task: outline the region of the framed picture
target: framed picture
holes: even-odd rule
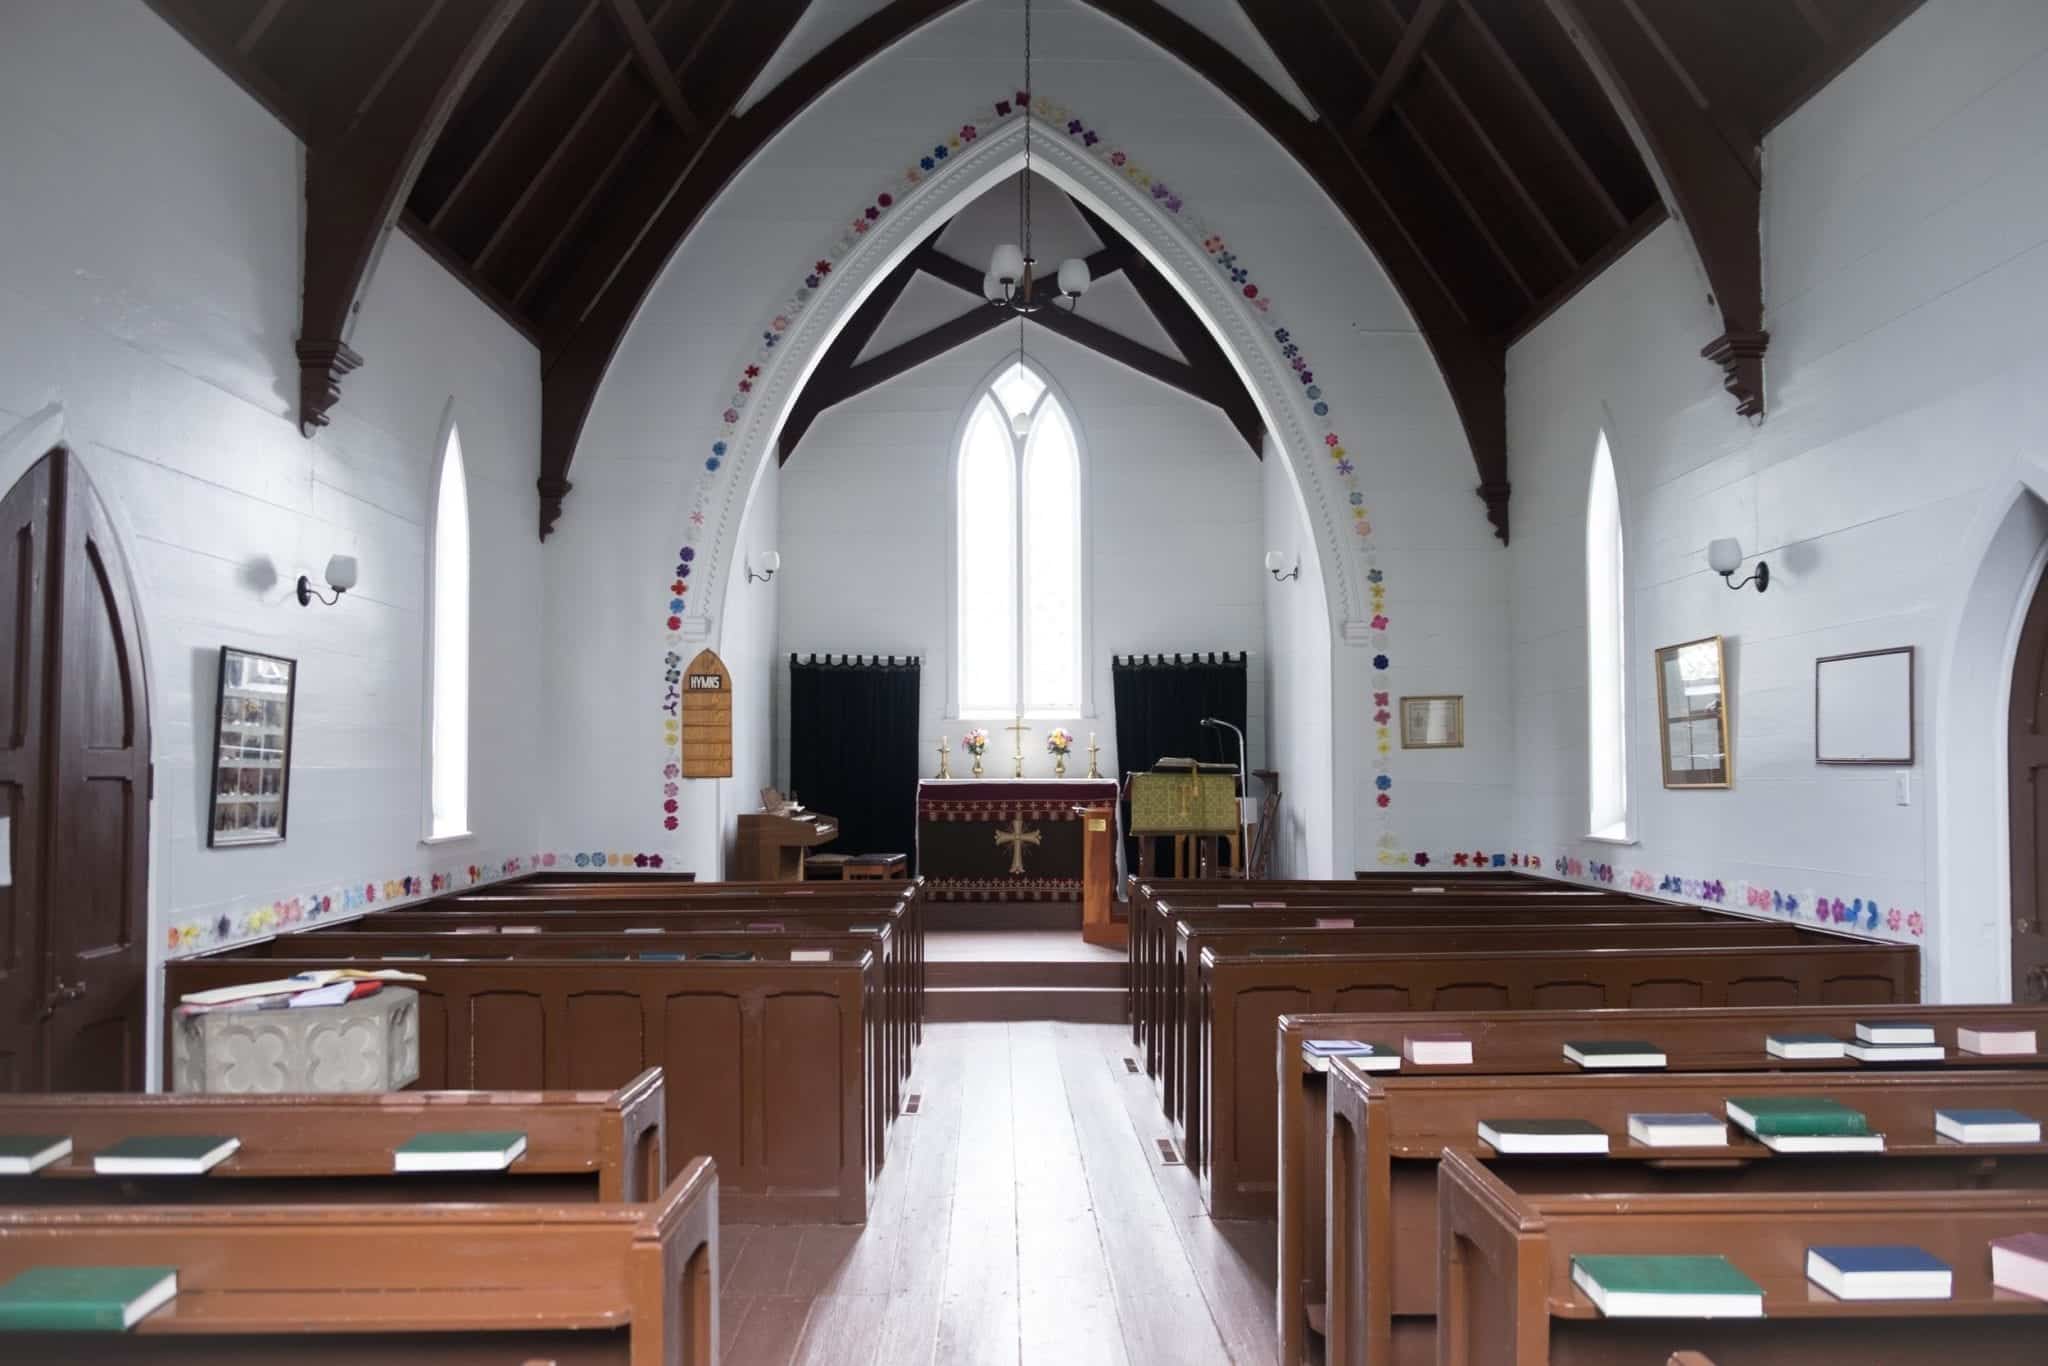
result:
[[[1726,788],[1732,786],[1732,768],[1728,748],[1724,638],[1715,636],[1658,649],[1655,653],[1663,785],[1667,788]]]
[[[208,831],[208,847],[233,847],[281,843],[286,836],[296,672],[296,661],[224,646],[220,653],[215,752]]]
[[[1914,714],[1915,710],[1914,647],[1908,646],[1819,658],[1815,667],[1815,759],[1819,764],[1911,766],[1915,761]]]
[[[1430,696],[1405,696],[1400,699],[1402,726],[1402,745],[1403,749],[1460,748],[1464,746],[1463,723],[1463,699],[1461,695],[1434,695]]]

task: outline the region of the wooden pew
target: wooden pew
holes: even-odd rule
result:
[[[696,883],[696,874],[692,871],[669,869],[654,871],[619,869],[583,869],[558,867],[532,870],[504,881],[488,884],[494,887],[520,888],[556,884],[568,885],[652,882],[687,885]]]
[[[1212,950],[1218,955],[1439,954],[1580,948],[1608,952],[1719,946],[1750,951],[1759,962],[1783,948],[1858,946],[1869,941],[1775,923],[1736,918],[1712,922],[1631,924],[1569,923],[1291,930],[1204,929],[1185,923],[1179,927],[1177,952],[1184,978],[1171,997],[1163,1063],[1163,1096],[1167,1115],[1187,1147],[1191,1165],[1205,1162],[1206,1138],[1202,1130],[1208,1083],[1202,1050],[1201,955]],[[1399,982],[1380,981],[1372,990],[1379,994],[1400,990]],[[1261,1040],[1270,1040],[1278,1010],[1267,1020]]]
[[[412,959],[421,957],[631,959],[657,954],[697,958],[709,953],[756,951],[769,958],[786,959],[796,952],[874,952],[882,965],[883,983],[879,1019],[883,1066],[877,1069],[877,1112],[887,1124],[900,1112],[901,1088],[911,1069],[913,1009],[905,961],[897,954],[892,925],[885,923],[855,933],[788,928],[767,932],[757,926],[727,929],[676,928],[647,933],[614,926],[590,927],[592,917],[568,916],[540,925],[537,933],[462,932],[445,929],[377,931],[375,921],[355,922],[364,929],[338,929],[319,936],[321,952],[354,960]],[[290,935],[248,945],[246,952],[254,956],[290,957],[303,953],[305,943]],[[495,931],[489,923],[472,927],[477,931]]]
[[[1667,905],[1607,890],[1483,881],[1474,878],[1407,880],[1382,886],[1340,882],[1146,881],[1133,876],[1128,881],[1129,938],[1127,964],[1132,1002],[1135,1043],[1148,1042],[1142,1030],[1149,1017],[1138,1017],[1142,993],[1155,988],[1158,968],[1171,946],[1173,916],[1179,911],[1229,909],[1249,912],[1319,908],[1412,905],[1417,909],[1443,910],[1455,905],[1498,906],[1504,902],[1517,905]],[[1686,907],[1701,916],[1714,913]]]
[[[1171,1118],[1184,1127],[1187,1119],[1185,1082],[1195,1040],[1190,1000],[1199,987],[1198,960],[1202,948],[1215,946],[1220,953],[1345,952],[1348,936],[1399,934],[1382,953],[1397,945],[1428,949],[1420,935],[1438,934],[1446,938],[1441,948],[1547,947],[1546,934],[1559,941],[1609,947],[1690,942],[1740,944],[1840,942],[1843,936],[1770,922],[1732,915],[1695,919],[1594,908],[1556,912],[1505,907],[1491,912],[1464,911],[1321,914],[1321,924],[1297,924],[1300,912],[1266,913],[1281,919],[1239,918],[1236,912],[1190,913],[1179,916],[1161,977],[1165,987],[1156,1006],[1160,1021],[1157,1084]]]
[[[1205,1157],[1220,1145],[1214,1127],[1227,1122],[1236,1127],[1228,1139],[1242,1163],[1247,1152],[1277,1147],[1273,1049],[1280,1015],[1365,1007],[1380,1012],[1468,1012],[1478,1009],[1509,1010],[1825,1004],[1902,1004],[1917,1001],[1919,976],[1917,948],[1845,938],[1838,944],[1717,948],[1578,948],[1466,953],[1374,953],[1289,957],[1225,956],[1204,948],[1196,1012],[1201,1043],[1195,1055],[1205,1095],[1190,1115],[1204,1157],[1197,1173],[1214,1216],[1218,1192]],[[1242,1093],[1264,1098],[1239,1103]]]
[[[632,1202],[651,1199],[665,1184],[663,1073],[649,1067],[618,1090],[519,1092],[435,1091],[334,1095],[17,1094],[0,1097],[0,1133],[68,1136],[74,1153],[34,1174],[0,1176],[0,1205],[205,1202],[290,1203],[423,1200]],[[93,1172],[93,1154],[128,1136],[233,1135],[241,1148],[201,1177],[104,1176]],[[454,1130],[520,1131],[527,1136],[527,1151],[504,1173],[395,1173],[391,1151],[420,1133]]]
[[[1977,1366],[2032,1366],[2042,1360],[2048,1303],[1991,1288],[1988,1241],[2019,1232],[2048,1232],[2048,1192],[2037,1190],[1858,1191],[1572,1195],[1523,1190],[1518,1183],[1527,1167],[1505,1174],[1463,1152],[1446,1153],[1438,1172],[1440,1343],[1436,1361],[1445,1366],[1595,1366],[1656,1361],[1681,1345],[1723,1362],[1767,1366],[1811,1362],[1907,1366],[1954,1360]],[[1720,1253],[1763,1288],[1765,1317],[1761,1319],[1605,1319],[1569,1279],[1572,1256],[1593,1253]],[[1804,1256],[1807,1245],[1915,1243],[1954,1268],[1953,1299],[1921,1302],[1838,1301],[1805,1281]]]
[[[718,1351],[718,1184],[713,1163],[696,1157],[652,1203],[420,1204],[55,1207],[0,1208],[0,1281],[35,1265],[163,1265],[178,1269],[179,1295],[126,1333],[7,1334],[0,1346],[10,1361],[186,1366],[230,1362],[360,1366],[363,1362],[615,1362],[638,1366],[711,1366]]]
[[[1335,1063],[1330,1088],[1325,1360],[1332,1366],[1434,1360],[1432,1258],[1416,1255],[1432,1239],[1436,1216],[1435,1165],[1444,1150],[1471,1150],[1517,1187],[1537,1191],[1627,1192],[1888,1189],[2048,1188],[2048,1145],[1961,1145],[1935,1135],[1935,1109],[2002,1106],[2048,1117],[2048,1072],[1978,1069],[1957,1074],[1897,1071],[1819,1076],[1781,1073],[1607,1074],[1546,1077],[1539,1086],[1517,1077],[1371,1076]],[[1726,1148],[1655,1148],[1633,1144],[1626,1133],[1629,1113],[1721,1111],[1728,1095],[1825,1095],[1864,1112],[1887,1141],[1883,1153],[1777,1154],[1732,1125]],[[1604,1157],[1497,1156],[1475,1136],[1479,1120],[1511,1117],[1585,1118],[1610,1133],[1611,1153]]]
[[[880,984],[874,956],[866,952],[823,962],[600,961],[568,959],[485,960],[442,958],[406,964],[428,980],[411,984],[420,993],[421,1087],[526,1090],[606,1086],[651,1065],[666,1075],[664,1129],[671,1178],[689,1155],[708,1154],[717,1160],[726,1212],[741,1222],[862,1222],[882,1158],[883,1117],[873,1114]],[[349,964],[336,957],[267,958],[220,955],[173,960],[166,964],[166,1000],[174,1003],[187,992]]]
[[[1279,1125],[1277,1156],[1273,1145],[1237,1146],[1236,1135],[1255,1130],[1268,1101],[1248,1084],[1236,1092],[1237,1119],[1210,1124],[1214,1142],[1204,1173],[1217,1216],[1262,1217],[1278,1206],[1278,1328],[1282,1362],[1302,1361],[1310,1333],[1310,1307],[1325,1303],[1326,1266],[1327,1076],[1302,1061],[1301,1044],[1308,1039],[1350,1039],[1398,1044],[1418,1024],[1411,1012],[1286,1015],[1278,1021]],[[1791,1060],[1769,1056],[1764,1041],[1772,1033],[1819,1032],[1849,1039],[1857,1019],[1871,1016],[1867,1007],[1799,1006],[1770,1008],[1574,1010],[1442,1013],[1430,1017],[1427,1029],[1464,1035],[1473,1042],[1474,1062],[1468,1067],[1402,1070],[1401,1077],[1578,1076],[1584,1073],[1561,1053],[1570,1040],[1639,1039],[1655,1042],[1668,1056],[1667,1074],[1755,1072],[1854,1074],[1872,1069],[1853,1060]],[[1955,1033],[1960,1026],[2031,1029],[2048,1039],[2048,1006],[1962,1006],[1921,1004],[1906,1014],[1932,1026],[1949,1051],[1948,1071],[2048,1066],[2048,1054],[1983,1056],[1959,1052]]]

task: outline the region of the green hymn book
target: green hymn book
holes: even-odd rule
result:
[[[31,1174],[71,1153],[73,1145],[69,1137],[50,1135],[0,1135],[0,1175],[24,1175]]]
[[[177,1294],[176,1268],[100,1266],[55,1267],[41,1266],[27,1269],[0,1286],[0,1332],[123,1331]]]
[[[1572,1257],[1572,1280],[1605,1315],[1612,1317],[1763,1317],[1762,1288],[1723,1257],[1708,1255],[1588,1255]]]
[[[526,1133],[514,1131],[443,1131],[418,1134],[394,1150],[394,1171],[406,1172],[503,1171],[527,1150]]]
[[[1870,1132],[1865,1114],[1825,1097],[1811,1096],[1755,1096],[1728,1098],[1725,1103],[1729,1117],[1760,1136],[1834,1137],[1866,1135]]]
[[[231,1136],[203,1135],[130,1135],[94,1154],[94,1170],[101,1174],[124,1175],[197,1175],[208,1171],[239,1148],[239,1140]]]

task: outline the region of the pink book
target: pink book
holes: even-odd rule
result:
[[[2020,1293],[2034,1298],[2048,1300],[2048,1236],[2040,1233],[2022,1233],[1990,1241],[1993,1283],[1995,1287]]]
[[[1418,1065],[1470,1065],[1473,1061],[1472,1041],[1466,1036],[1450,1033],[1410,1034],[1403,1041],[1403,1053],[1407,1060]]]
[[[1964,1027],[1958,1030],[1958,1044],[1964,1051],[1981,1055],[2030,1055],[2037,1051],[2035,1030],[2029,1029],[1980,1029]]]

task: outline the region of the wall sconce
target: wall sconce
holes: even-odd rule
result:
[[[328,562],[325,571],[326,584],[333,590],[333,597],[324,597],[315,591],[308,576],[302,575],[297,579],[296,592],[297,600],[302,607],[310,605],[316,598],[326,605],[335,605],[344,593],[355,586],[358,580],[358,566],[355,557],[346,555],[333,555]]]
[[[1264,558],[1264,565],[1276,581],[1298,579],[1300,575],[1300,567],[1298,557],[1292,569],[1282,573],[1288,562],[1286,555],[1282,551],[1274,550],[1267,552]]]
[[[778,552],[770,550],[760,553],[747,567],[747,582],[771,580],[782,564]]]
[[[1753,582],[1760,593],[1767,591],[1770,581],[1769,564],[1760,560],[1752,574],[1740,582],[1734,581],[1733,575],[1740,567],[1743,557],[1739,540],[1732,538],[1720,538],[1711,542],[1708,548],[1708,561],[1713,571],[1721,575],[1730,590],[1739,590]]]

